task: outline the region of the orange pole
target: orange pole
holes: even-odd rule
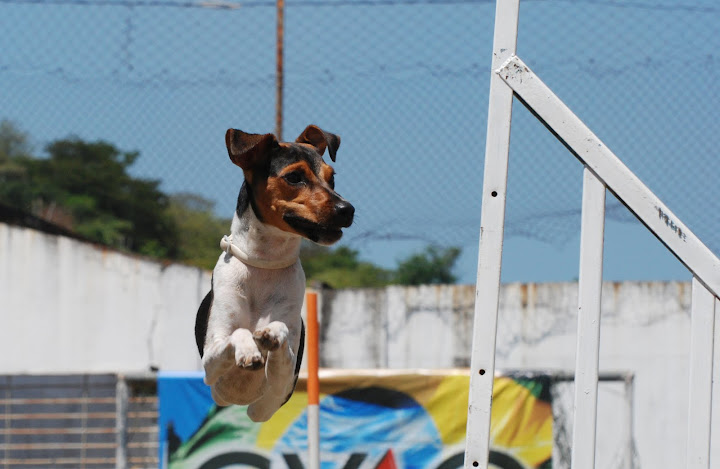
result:
[[[320,469],[320,456],[319,441],[320,435],[319,426],[319,377],[318,373],[319,367],[319,329],[317,315],[317,293],[307,292],[306,298],[307,340],[307,370],[308,374],[307,381],[308,405],[307,412],[307,416],[309,469]]]
[[[307,382],[308,400],[308,404],[316,406],[319,402],[319,378],[318,374],[319,364],[318,326],[317,309],[317,293],[308,292],[306,295],[307,305],[307,342],[308,362],[307,366],[308,374]]]

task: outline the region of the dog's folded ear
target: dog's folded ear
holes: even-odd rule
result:
[[[325,131],[314,125],[309,125],[296,140],[297,143],[305,143],[314,146],[321,155],[323,154],[326,148],[327,148],[332,161],[335,162],[336,158],[336,152],[340,145],[340,137],[334,134]]]
[[[226,133],[226,144],[229,156],[233,163],[245,170],[250,170],[260,163],[273,147],[278,145],[278,141],[274,134],[251,134],[235,129],[228,129]]]

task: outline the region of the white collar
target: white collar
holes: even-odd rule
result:
[[[232,242],[232,235],[224,235],[220,242],[220,248],[227,253],[232,255],[242,262],[248,265],[259,268],[275,270],[289,267],[295,264],[299,259],[297,255],[295,255],[282,259],[267,260],[252,258],[245,252]]]

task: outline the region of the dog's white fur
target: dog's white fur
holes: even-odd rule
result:
[[[214,297],[208,322],[202,362],[206,372],[205,383],[211,386],[212,396],[218,405],[249,404],[248,415],[253,421],[267,421],[288,398],[295,386],[295,372],[302,325],[300,314],[305,290],[305,276],[298,258],[301,240],[299,235],[286,232],[258,220],[249,206],[240,217],[235,213],[231,227],[232,242],[249,257],[254,265],[285,260],[290,266],[278,269],[267,269],[250,265],[227,253],[222,253],[213,272],[213,285]]]

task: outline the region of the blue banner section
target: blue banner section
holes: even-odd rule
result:
[[[199,429],[206,418],[209,410],[214,406],[209,387],[203,383],[204,372],[158,372],[157,384],[159,405],[159,416],[158,420],[159,430],[160,452],[159,459],[161,468],[166,467],[165,454],[171,446],[177,446],[179,442],[186,441]]]

